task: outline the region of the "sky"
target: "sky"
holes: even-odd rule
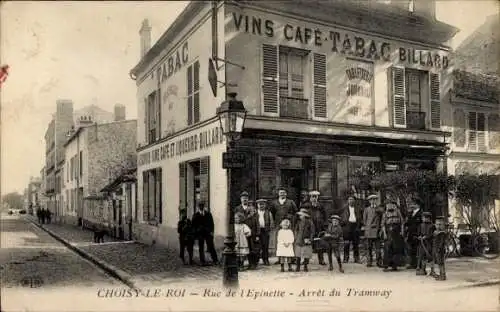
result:
[[[117,102],[126,106],[127,118],[137,118],[136,83],[130,79],[128,73],[139,61],[139,29],[143,19],[148,18],[152,27],[152,43],[156,41],[188,3],[187,1],[129,2],[17,2],[3,2],[0,6],[0,63],[10,65],[8,80],[0,86],[1,114],[1,178],[0,193],[4,194],[14,191],[22,193],[27,186],[30,176],[39,176],[45,161],[44,133],[54,111],[57,99],[73,99],[75,110],[94,103],[111,113]],[[495,1],[466,0],[456,1],[447,0],[437,2],[437,19],[461,29],[450,45],[455,47],[485,21],[485,17],[499,11],[499,4]]]

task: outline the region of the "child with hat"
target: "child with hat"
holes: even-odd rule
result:
[[[299,219],[295,226],[294,234],[295,238],[294,248],[296,259],[296,272],[300,272],[301,263],[301,259],[304,259],[303,263],[305,272],[309,271],[308,270],[308,264],[313,252],[312,247],[312,243],[315,230],[314,229],[314,225],[310,219],[310,215],[306,209],[301,209],[297,214]]]
[[[243,267],[245,258],[249,255],[250,251],[248,242],[247,238],[251,236],[251,229],[244,222],[243,224],[244,216],[242,213],[236,213],[234,217],[234,226],[236,245],[236,251],[237,249],[239,268],[242,269]]]
[[[344,273],[340,256],[340,246],[344,244],[342,242],[343,234],[343,230],[340,224],[341,217],[337,215],[331,215],[327,229],[321,238],[328,242],[328,248],[327,253],[329,264],[329,271],[333,270],[332,252],[335,255],[339,268],[340,273]]]
[[[435,230],[433,234],[432,250],[433,260],[431,266],[431,270],[430,275],[434,277],[437,281],[442,281],[446,280],[445,261],[445,254],[447,246],[446,247],[447,237],[445,218],[441,216],[436,218],[435,225]],[[434,264],[437,264],[439,267],[439,275],[436,274],[434,270]]]
[[[419,226],[418,233],[418,237],[419,243],[417,251],[417,268],[416,275],[426,275],[426,262],[432,261],[432,254],[431,256],[432,248],[432,238],[434,230],[434,226],[431,221],[432,214],[429,212],[424,212],[422,215],[422,222]]]
[[[284,267],[286,262],[288,265],[288,272],[292,271],[292,266],[291,259],[295,256],[293,247],[294,239],[294,233],[290,228],[291,222],[287,219],[283,219],[280,224],[280,229],[277,234],[277,243],[276,256],[278,257],[281,267],[281,272],[285,272]]]

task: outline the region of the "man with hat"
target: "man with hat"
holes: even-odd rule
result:
[[[312,244],[314,236],[315,231],[313,222],[310,219],[310,215],[306,209],[302,209],[296,214],[300,217],[294,228],[294,235],[295,239],[294,246],[294,251],[296,258],[296,272],[299,272],[301,267],[301,259],[304,259],[303,263],[305,272],[309,271],[308,270],[308,266],[309,260],[312,256]]]
[[[177,227],[177,231],[179,235],[179,241],[180,257],[183,263],[186,264],[185,257],[185,250],[187,249],[189,260],[189,265],[193,265],[193,250],[194,240],[192,224],[190,220],[187,215],[187,209],[183,208],[184,209],[179,210],[180,216]]]
[[[249,264],[249,269],[256,269],[258,262],[258,255],[260,252],[260,227],[259,227],[257,214],[253,205],[253,202],[250,201],[248,192],[244,191],[240,193],[240,198],[241,204],[235,208],[235,214],[238,213],[243,216],[243,222],[250,228],[251,232],[250,236],[247,238],[250,251],[248,256]]]
[[[269,265],[269,249],[270,233],[274,226],[273,218],[271,212],[267,208],[267,200],[263,199],[259,199],[256,201],[257,205],[257,209],[258,223],[260,230],[260,234],[259,238],[261,250],[261,257],[264,265]]]
[[[270,205],[270,211],[273,216],[276,227],[273,234],[274,238],[274,241],[276,241],[276,236],[279,229],[279,225],[283,219],[288,219],[291,223],[293,229],[295,222],[295,215],[298,210],[296,205],[293,200],[287,199],[287,190],[282,187],[278,187],[278,198],[272,201]],[[279,259],[278,261],[274,264],[279,264]]]
[[[298,207],[299,209],[304,205],[309,202],[309,192],[305,189],[300,192],[300,197]]]
[[[379,263],[381,259],[379,259],[380,254],[379,249],[379,242],[378,238],[379,234],[381,220],[381,216],[378,211],[378,204],[377,206],[378,195],[372,194],[367,197],[370,205],[364,209],[363,214],[364,235],[366,242],[366,249],[368,253],[368,258],[367,267],[372,267],[373,263],[373,250],[375,247],[376,253],[376,263]]]
[[[417,269],[417,252],[419,244],[418,235],[420,225],[422,222],[422,217],[421,200],[415,195],[408,199],[408,208],[407,219],[405,225],[406,240],[407,244],[409,257],[409,261],[407,269]]]
[[[340,253],[340,247],[342,243],[342,238],[343,232],[342,228],[340,224],[341,220],[340,216],[334,214],[330,218],[329,223],[324,234],[321,239],[326,242],[328,247],[327,252],[329,264],[329,271],[333,271],[333,263],[332,254],[334,255],[337,261],[339,268],[340,273],[344,273],[341,260]]]
[[[203,265],[207,265],[207,262],[205,260],[205,251],[204,247],[206,242],[208,251],[211,255],[212,263],[216,265],[218,264],[218,258],[217,253],[215,249],[214,242],[214,222],[213,217],[209,209],[205,204],[205,202],[201,201],[198,204],[197,211],[193,214],[192,221],[192,226],[196,234],[196,239],[198,242],[200,263]]]
[[[241,213],[245,214],[245,210],[246,212],[249,206],[249,193],[245,191],[242,191],[240,194],[240,205],[238,205],[235,209],[234,213]]]
[[[310,203],[308,206],[303,207],[309,209],[310,215],[315,228],[314,238],[319,237],[320,232],[324,231],[325,227],[327,224],[327,218],[328,218],[326,210],[321,206],[319,202],[319,198],[320,192],[315,190],[314,190],[309,193]],[[318,257],[318,261],[320,265],[326,265],[324,258],[324,252],[319,245],[316,250]]]
[[[422,212],[422,222],[419,227],[418,238],[419,241],[417,257],[417,268],[416,275],[426,275],[426,263],[432,261],[432,238],[434,230],[434,226],[431,221],[432,214],[429,212]]]

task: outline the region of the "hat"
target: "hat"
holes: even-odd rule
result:
[[[310,194],[308,195],[313,196],[319,196],[320,194],[320,192],[315,190],[312,191],[308,193]]]
[[[423,212],[423,216],[430,217],[432,216],[432,213],[430,212]]]
[[[439,220],[443,220],[446,218],[443,216],[438,216],[435,218],[437,222]]]
[[[372,194],[368,196],[367,199],[369,200],[374,199],[378,199],[378,195],[374,194]]]
[[[302,215],[306,217],[310,217],[307,209],[302,209],[304,208],[300,209],[297,213],[298,215]]]
[[[256,203],[267,203],[267,200],[265,199],[260,199],[256,200]]]
[[[285,187],[281,186],[277,188],[277,191],[283,190],[287,192],[287,189]]]
[[[341,217],[337,215],[334,215],[330,216],[331,221],[332,220],[335,219],[340,221],[341,219]]]
[[[245,191],[243,191],[240,193],[240,197],[245,197],[243,196],[249,197],[249,193]]]

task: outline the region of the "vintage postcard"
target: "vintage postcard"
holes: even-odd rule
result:
[[[1,312],[104,311],[499,311],[500,152],[499,3],[493,0],[304,0],[268,1],[3,1],[0,6],[1,190],[0,246]]]

